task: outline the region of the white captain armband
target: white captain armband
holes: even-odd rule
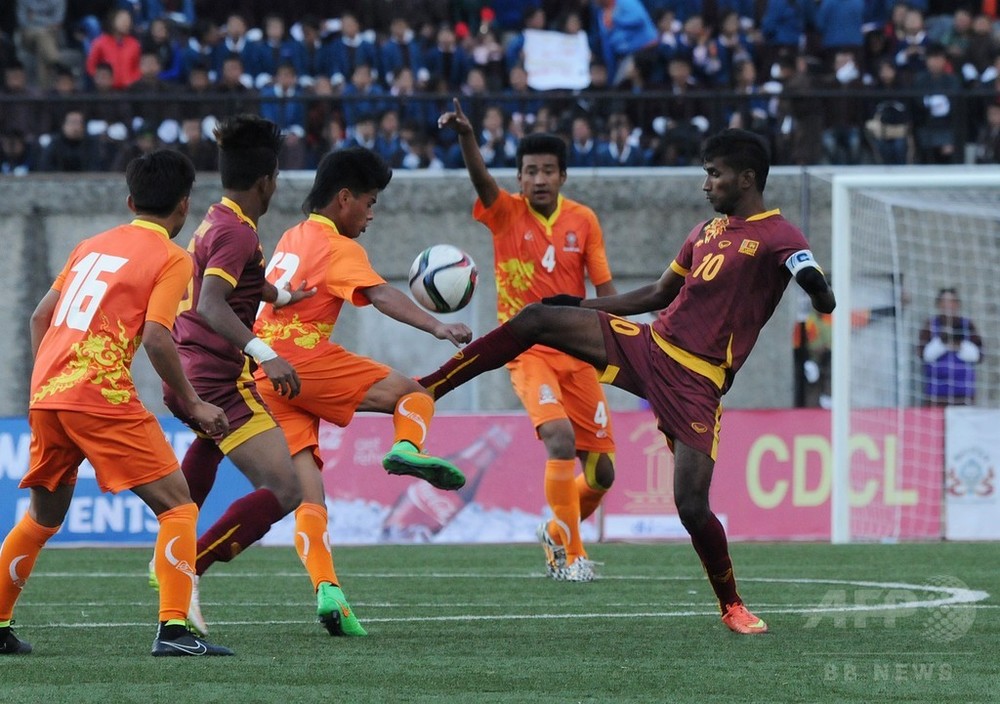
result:
[[[796,252],[789,256],[785,262],[785,265],[789,270],[793,278],[801,271],[810,267],[817,269],[822,273],[822,269],[818,264],[814,258],[811,250],[804,249]]]

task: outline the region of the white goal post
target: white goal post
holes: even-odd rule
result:
[[[984,356],[976,367],[977,385],[976,406],[999,406],[1000,314],[1000,168],[967,166],[963,167],[922,167],[832,174],[832,283],[838,302],[832,321],[831,542],[888,541],[910,537],[933,539],[934,511],[917,507],[917,497],[942,495],[931,482],[943,480],[943,408],[928,408],[923,392],[918,334],[935,311],[935,296],[943,288],[956,288],[962,303],[962,314],[971,318],[984,339]],[[867,438],[885,437],[885,446],[875,447]],[[865,465],[881,462],[876,479]],[[875,487],[883,493],[873,502]],[[866,312],[880,311],[878,320]]]

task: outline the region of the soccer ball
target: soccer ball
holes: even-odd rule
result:
[[[418,255],[411,266],[408,277],[410,289],[416,301],[425,308],[433,312],[444,313],[458,311],[468,304],[475,290],[477,279],[477,269],[472,257],[454,245],[438,244],[427,248]]]

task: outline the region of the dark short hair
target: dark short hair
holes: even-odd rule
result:
[[[189,158],[176,150],[158,149],[146,154],[135,158],[127,165],[125,177],[128,189],[137,213],[165,217],[171,214],[183,198],[190,194],[195,178],[195,167]]]
[[[723,130],[708,138],[704,143],[702,149],[702,161],[705,162],[719,158],[739,173],[748,169],[754,171],[757,190],[762,193],[765,187],[769,171],[770,159],[770,150],[763,137],[747,130],[733,128]]]
[[[337,193],[346,188],[355,196],[375,190],[381,191],[387,186],[392,176],[392,170],[379,154],[369,149],[359,146],[355,146],[333,151],[325,155],[317,167],[313,185],[302,205],[302,211],[307,214],[320,210],[328,205]]]
[[[219,169],[223,188],[235,190],[249,190],[259,178],[273,174],[277,166],[279,153],[282,145],[281,130],[274,122],[250,113],[227,118],[214,129],[214,136],[219,148]]]
[[[556,155],[560,172],[565,172],[567,168],[567,154],[566,143],[560,136],[549,133],[532,133],[522,138],[518,145],[516,153],[516,167],[519,172],[522,168],[523,156],[527,155],[546,154]]]

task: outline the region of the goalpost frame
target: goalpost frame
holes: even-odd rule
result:
[[[918,186],[929,187],[996,187],[1000,173],[997,169],[961,167],[947,168],[909,168],[904,172],[898,171],[839,173],[832,174],[832,251],[833,287],[837,300],[837,312],[832,319],[832,382],[831,441],[832,457],[831,516],[831,542],[837,544],[851,543],[850,497],[851,343],[852,278],[851,261],[852,230],[850,192],[862,188],[894,189]]]

